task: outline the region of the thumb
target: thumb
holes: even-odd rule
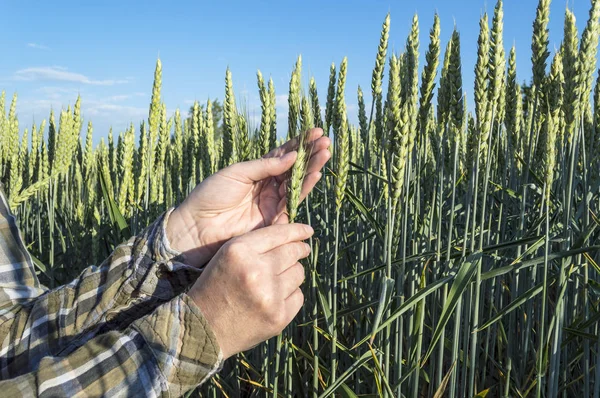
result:
[[[238,163],[231,166],[230,172],[235,175],[238,179],[248,183],[252,182],[256,182],[267,178],[281,175],[291,168],[295,161],[297,156],[297,151],[293,151],[287,153],[280,157],[261,158],[255,160]]]

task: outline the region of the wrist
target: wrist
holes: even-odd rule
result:
[[[230,345],[227,340],[227,333],[228,328],[222,325],[223,319],[218,315],[223,312],[214,309],[219,308],[219,303],[215,302],[214,297],[211,301],[211,295],[203,294],[204,293],[201,285],[197,282],[187,294],[196,307],[199,309],[215,337],[219,345],[224,360],[232,356],[233,354],[230,350]]]
[[[204,266],[212,257],[208,245],[203,244],[200,239],[195,223],[190,223],[185,220],[191,217],[185,217],[180,208],[176,207],[170,214],[166,226],[166,236],[170,246],[173,250],[183,254],[188,264],[193,266],[200,267]]]

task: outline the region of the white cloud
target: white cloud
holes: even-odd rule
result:
[[[107,101],[112,102],[120,102],[128,100],[136,97],[140,97],[146,95],[143,93],[138,93],[140,92],[137,93],[120,95],[116,95],[106,98]]]
[[[47,46],[40,44],[30,42],[32,43],[27,43],[27,45],[28,47],[40,50],[49,51],[51,50],[51,48]]]
[[[94,121],[99,120],[94,117],[109,117],[113,119],[130,121],[135,123],[147,117],[148,108],[144,107],[140,107],[116,104],[109,102],[111,99],[106,99],[87,100],[83,97],[82,102],[82,113],[86,119],[90,118]],[[38,115],[44,115],[46,118],[52,108],[56,112],[66,108],[69,104],[72,106],[76,98],[58,98],[35,99],[24,99],[20,104],[22,111],[28,111]]]
[[[148,117],[148,107],[129,102],[129,99],[133,99],[144,94],[134,92],[120,95],[116,94],[112,96],[99,96],[89,92],[83,92],[81,110],[86,124],[91,120],[94,124],[95,131],[103,132],[97,136],[105,136],[110,125],[118,131],[126,130],[131,122],[135,125]],[[54,109],[55,119],[58,124],[61,109],[65,109],[69,105],[73,106],[79,93],[77,89],[69,87],[53,86],[44,86],[34,91],[32,96],[21,96],[19,103],[19,111],[21,115],[28,114],[33,116],[33,120],[38,122],[43,119],[48,120],[50,109]],[[24,123],[24,127],[30,123]]]
[[[45,97],[50,100],[65,100],[74,102],[80,93],[76,88],[72,88],[55,86],[42,86],[34,91]]]
[[[134,124],[143,119],[147,116],[148,110],[147,108],[131,106],[126,106],[102,102],[98,101],[99,102],[93,102],[85,106],[82,103],[82,112],[89,117],[93,117],[97,116],[104,117],[111,117],[111,120],[122,121],[129,121],[134,123]]]
[[[27,81],[37,81],[41,80],[46,81],[63,81],[91,85],[111,86],[118,84],[123,84],[128,82],[128,80],[115,80],[111,79],[105,80],[98,80],[92,79],[82,74],[68,71],[67,68],[55,66],[49,67],[35,67],[22,69],[15,72],[14,76],[14,80]]]
[[[288,95],[276,95],[276,107],[281,108],[288,108]]]

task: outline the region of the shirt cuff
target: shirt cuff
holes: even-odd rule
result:
[[[222,369],[224,360],[222,352],[218,344],[216,337],[199,309],[188,295],[184,293],[179,295],[174,299],[159,306],[150,314],[133,322],[132,327],[141,333],[151,350],[168,385],[168,390],[175,396],[179,396],[203,383]]]
[[[140,235],[134,246],[138,246],[134,254],[134,266],[133,281],[138,292],[158,298],[168,300],[189,289],[197,279],[202,270],[187,263],[185,255],[171,247],[166,230],[169,217],[173,211],[174,207],[164,213]]]

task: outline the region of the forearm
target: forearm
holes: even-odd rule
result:
[[[152,312],[155,308],[186,290],[195,280],[199,274],[199,270],[184,263],[184,259],[171,249],[165,236],[166,219],[161,217],[136,237],[121,245],[98,267],[93,266],[86,269],[70,283],[48,292],[27,302],[18,304],[7,302],[0,306],[0,370],[12,377],[35,369],[42,357],[60,355],[71,352],[98,334],[127,327],[132,321]]]
[[[42,358],[38,369],[11,379],[0,382],[0,388],[5,396],[98,396],[179,396],[207,380],[221,368],[223,362],[221,352],[215,337],[198,308],[186,294],[181,294],[172,300],[159,306],[151,313],[135,320],[122,331],[112,330],[96,336],[68,355],[59,357],[49,356]]]

